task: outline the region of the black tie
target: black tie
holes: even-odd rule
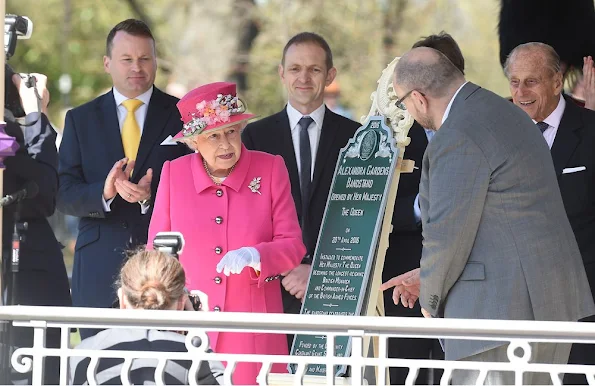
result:
[[[312,117],[302,117],[299,122],[300,130],[299,142],[300,154],[300,183],[302,206],[302,213],[301,217],[303,222],[309,206],[309,201],[311,181],[311,161],[312,159],[310,141],[308,132],[308,128],[313,121]]]
[[[536,124],[539,129],[540,129],[541,133],[544,133],[549,127],[549,125],[547,123],[543,122],[537,122]]]

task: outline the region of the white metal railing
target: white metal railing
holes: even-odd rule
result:
[[[159,361],[156,379],[160,379],[166,359],[191,360],[197,367],[200,360],[218,360],[227,362],[224,378],[226,384],[230,384],[234,366],[240,362],[256,362],[264,364],[257,380],[261,384],[288,383],[342,383],[361,384],[367,381],[382,385],[388,384],[385,371],[390,367],[405,367],[410,369],[406,384],[414,384],[418,369],[445,369],[440,383],[447,385],[454,369],[479,371],[478,385],[489,370],[514,372],[516,384],[522,384],[522,377],[525,372],[550,374],[553,384],[560,384],[559,375],[565,373],[585,374],[590,385],[595,385],[595,366],[579,365],[561,365],[529,363],[530,351],[529,342],[595,343],[595,323],[550,322],[376,317],[230,313],[100,309],[20,306],[2,306],[0,310],[0,320],[12,321],[14,326],[34,328],[34,342],[32,347],[20,348],[12,354],[11,363],[14,369],[23,373],[32,371],[33,384],[42,384],[44,368],[42,358],[52,356],[60,358],[60,384],[67,384],[68,357],[91,357],[88,374],[91,384],[94,378],[95,365],[100,358],[121,358],[125,360],[123,384],[127,384],[127,372],[134,358],[153,358]],[[336,336],[352,336],[352,355],[346,358],[333,356],[333,350],[328,350],[326,356],[243,355],[222,353],[206,353],[207,331],[308,334],[326,337],[327,342],[333,342]],[[188,353],[176,353],[93,350],[74,350],[69,347],[69,330],[75,328],[135,328],[188,331],[187,342],[197,335],[204,344],[199,348],[187,343]],[[487,340],[507,342],[510,362],[497,363],[386,358],[388,337],[439,338],[453,338],[473,340]],[[328,371],[326,377],[302,376],[308,364],[346,365],[351,367],[350,378],[335,379]],[[281,376],[267,373],[272,363],[296,363],[298,376]],[[60,328],[62,333],[61,348],[44,348],[45,328]],[[375,357],[365,357],[365,344],[370,337],[378,337],[380,354]],[[517,347],[525,350],[523,355],[515,356]],[[370,374],[377,374],[377,379],[370,378]]]

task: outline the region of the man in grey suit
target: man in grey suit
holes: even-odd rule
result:
[[[549,150],[539,131],[524,112],[506,100],[469,82],[444,55],[430,48],[416,48],[404,55],[396,66],[394,88],[399,100],[422,126],[437,131],[426,150],[423,161],[419,200],[421,209],[424,244],[420,268],[385,283],[384,289],[395,286],[395,295],[407,304],[418,294],[423,314],[428,317],[484,319],[574,321],[593,314],[595,307],[577,244],[565,212]],[[446,360],[508,361],[506,346],[502,342],[459,340],[446,340],[445,345]],[[532,347],[532,362],[567,363],[571,344],[540,343]],[[489,372],[487,383],[514,384],[514,373]],[[475,383],[477,372],[453,371],[453,384]],[[549,383],[549,374],[525,374],[523,384]]]

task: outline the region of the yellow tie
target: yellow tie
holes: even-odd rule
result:
[[[126,108],[128,112],[122,126],[121,137],[122,135],[122,142],[125,156],[131,161],[136,159],[141,137],[141,131],[135,116],[135,111],[144,103],[137,99],[129,99],[121,103]]]

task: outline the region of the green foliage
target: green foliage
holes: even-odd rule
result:
[[[102,57],[105,51],[105,37],[116,22],[128,16],[133,16],[125,2],[112,0],[100,1],[71,1],[70,23],[67,23],[68,15],[64,0],[45,0],[41,3],[37,0],[15,0],[7,2],[6,12],[27,16],[35,23],[31,40],[20,40],[14,57],[8,62],[15,71],[24,72],[39,72],[48,75],[49,88],[52,99],[50,106],[50,114],[56,121],[63,106],[58,88],[58,80],[61,74],[66,73],[71,74],[73,87],[70,96],[70,104],[75,106],[86,102],[111,85],[110,78],[103,72]]]
[[[372,1],[351,0],[258,0],[256,15],[260,29],[249,59],[249,91],[243,96],[252,112],[262,116],[278,111],[285,104],[285,93],[278,77],[277,70],[284,44],[295,32],[310,31],[320,33],[328,40],[333,52],[342,94],[341,103],[353,111],[356,119],[367,113],[370,103],[369,97],[382,70],[394,56],[400,55],[422,36],[446,30],[459,42],[466,59],[468,79],[504,95],[508,95],[508,89],[498,62],[498,43],[496,29],[498,10],[498,0],[461,1],[457,0],[383,0]],[[57,87],[60,75],[65,72],[71,75],[73,83],[69,106],[76,106],[88,101],[111,86],[110,77],[104,73],[102,60],[107,32],[118,22],[129,17],[138,17],[125,0],[8,0],[7,12],[27,15],[35,22],[32,40],[18,42],[17,52],[10,65],[20,72],[42,72],[48,75],[52,100],[50,110],[54,123],[61,126],[60,111],[65,108]],[[205,0],[146,0],[137,2],[150,19],[156,39],[161,67],[179,78],[183,75],[186,88],[216,80],[224,80],[231,71],[231,57],[234,53],[232,41],[236,36],[227,12],[233,1],[220,0],[215,8]],[[162,88],[169,80],[161,69],[156,80]],[[398,12],[397,3],[405,6],[403,15],[387,16],[387,12]],[[394,45],[385,47],[386,35],[385,28],[391,30],[388,34]],[[218,22],[222,25],[221,29],[212,27]]]
[[[294,35],[300,32],[309,31],[318,33],[325,37],[333,52],[334,65],[337,69],[337,80],[340,84],[342,95],[341,103],[355,112],[357,118],[368,111],[370,103],[369,96],[376,86],[376,81],[384,66],[381,48],[382,38],[382,15],[378,2],[364,1],[297,1],[271,0],[262,5],[259,12],[262,29],[256,41],[251,57],[250,68],[248,102],[250,109],[260,115],[264,116],[280,110],[286,102],[285,94],[279,78],[277,69],[280,62],[284,45]]]

